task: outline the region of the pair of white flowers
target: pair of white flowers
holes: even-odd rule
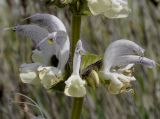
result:
[[[52,15],[48,14],[35,14],[25,19],[30,19],[32,24],[22,25],[20,25],[10,28],[17,32],[17,34],[21,36],[30,38],[32,40],[34,48],[36,48],[32,51],[32,55],[31,58],[33,62],[33,63],[26,64],[26,63],[21,65],[19,69],[22,82],[27,83],[31,83],[35,84],[39,82],[39,78],[41,83],[46,89],[49,89],[55,85],[63,80],[63,75],[65,71],[65,66],[69,58],[70,45],[69,38],[64,25],[58,18]],[[77,41],[77,46],[75,50],[73,62],[73,73],[65,83],[66,83],[65,91],[64,91],[66,95],[76,97],[83,97],[86,93],[85,85],[85,81],[82,80],[79,74],[80,65],[81,63],[81,56],[84,52],[84,51],[81,40]],[[53,54],[58,60],[58,66],[54,67],[50,65],[50,59],[51,61]]]
[[[156,65],[155,61],[144,57],[144,49],[135,43],[131,41],[123,39],[115,41],[109,45],[105,52],[103,60],[103,69],[104,70],[100,71],[100,75],[103,75],[103,79],[106,80],[110,80],[110,83],[108,87],[109,92],[111,92],[113,94],[117,94],[122,93],[129,90],[131,85],[130,83],[131,81],[135,81],[136,79],[132,74],[132,68],[133,68],[135,64],[140,64],[146,66],[150,68],[154,68]],[[86,90],[85,86],[86,84],[84,79],[83,81],[80,77],[79,72],[81,60],[81,55],[79,52],[80,50],[84,52],[81,41],[80,40],[77,44],[77,47],[75,51],[73,63],[73,72],[72,74],[66,82],[65,93],[66,95],[74,97],[82,97],[86,95]]]
[[[29,37],[33,42],[35,48],[32,52],[32,59],[33,63],[27,64],[22,64],[20,67],[20,76],[21,80],[25,83],[36,83],[40,79],[41,84],[48,89],[52,87],[61,81],[63,81],[63,75],[65,70],[65,66],[67,62],[69,57],[70,45],[69,38],[64,25],[58,18],[52,15],[46,14],[36,14],[28,18],[35,24],[23,25],[19,25],[11,28],[16,31],[19,35]],[[130,81],[136,80],[134,76],[132,76],[132,67],[136,64],[141,64],[153,68],[156,64],[154,61],[144,57],[144,49],[135,43],[131,41],[127,40],[117,40],[109,45],[105,52],[103,62],[103,70],[99,72],[101,72],[105,80],[110,80],[110,84],[108,88],[111,93],[116,94],[121,93],[127,90],[130,85]],[[81,40],[79,40],[76,47],[73,60],[73,70],[72,74],[65,82],[66,86],[64,92],[67,96],[78,97],[84,97],[86,94],[86,82],[81,77],[79,73],[81,64],[81,57],[85,52]],[[53,55],[58,59],[58,66],[56,67],[51,66],[49,63]]]

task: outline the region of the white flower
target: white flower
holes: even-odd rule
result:
[[[130,11],[131,11],[128,6],[128,0],[88,0],[88,6],[92,14],[95,15],[102,14],[109,18],[122,18],[127,17]]]
[[[73,72],[71,76],[66,80],[68,81],[65,81],[66,84],[64,93],[68,96],[75,97],[84,97],[86,94],[85,81],[83,81],[79,74],[80,67],[81,61],[81,56],[82,54],[80,53],[84,53],[84,51],[81,40],[80,39],[77,43],[77,44],[74,55],[73,64]]]
[[[44,28],[49,32],[48,37],[43,37],[43,40],[41,40],[39,45],[43,55],[44,56],[46,60],[50,60],[50,59],[53,55],[57,55],[56,56],[59,61],[58,68],[61,69],[61,70],[63,74],[64,68],[69,58],[70,43],[66,28],[65,27],[62,21],[57,17],[53,15],[45,13],[37,13],[25,19],[30,19],[32,23],[34,23]],[[45,32],[39,29],[35,29],[35,31],[33,30],[29,30],[32,28],[26,30],[34,32],[38,30],[41,33],[32,33],[33,35],[35,34],[34,38],[31,39],[35,40],[37,36],[41,37],[38,39],[42,39],[41,35],[46,33]],[[47,41],[48,39],[52,39],[56,41],[56,43],[51,45],[48,45]],[[72,2],[72,0],[64,0],[65,4],[66,3]],[[57,48],[57,43],[60,46],[58,47]],[[47,39],[47,40],[44,39],[48,38]],[[40,45],[41,44],[43,45]]]
[[[32,59],[37,61],[37,56],[42,58],[40,61],[38,58],[38,62],[43,62],[43,64],[48,65],[50,65],[50,61],[54,54],[59,62],[58,66],[61,70],[63,73],[64,69],[64,68],[69,58],[70,43],[68,35],[65,27],[62,21],[54,15],[37,13],[25,19],[25,20],[27,19],[31,20],[32,23],[36,23],[34,24],[22,25],[18,25],[9,29],[13,29],[17,34],[21,36],[30,38],[32,40],[34,48],[38,48],[37,49],[36,51],[33,51],[33,55]],[[56,43],[52,42],[52,41],[56,41]],[[50,40],[51,42],[49,43]]]
[[[37,68],[42,64],[36,63],[33,63],[29,64],[22,64],[19,69],[20,73],[19,76],[20,74],[20,79],[21,79],[23,83],[35,83],[37,81],[38,77],[37,72]]]
[[[143,57],[144,49],[139,46],[135,43],[131,41],[127,40],[119,40],[110,44],[106,51],[105,50],[104,61],[104,68],[102,72],[104,76],[106,79],[110,79],[110,83],[109,88],[108,88],[111,93],[116,94],[126,91],[126,89],[130,87],[130,81],[132,81],[136,80],[134,76],[132,76],[132,70],[131,70],[135,63],[136,64],[141,64],[146,66],[152,68],[156,66],[155,61],[151,60],[147,58]],[[139,56],[140,55],[142,56]]]
[[[20,76],[21,80],[25,83],[31,83],[40,76],[39,77],[41,80],[42,85],[46,88],[50,88],[62,80],[63,75],[65,67],[66,64],[69,58],[70,43],[68,35],[65,27],[62,21],[54,15],[37,13],[23,20],[29,19],[33,24],[22,25],[18,25],[13,27],[4,29],[5,30],[11,29],[15,31],[19,35],[23,37],[27,37],[32,40],[33,45],[34,49],[32,52],[32,61],[35,63],[21,65],[20,70]],[[56,67],[46,67],[52,65],[51,60],[52,62],[53,58],[56,58],[56,61],[55,65],[58,61],[58,66]]]
[[[59,69],[55,67],[44,67],[40,66],[37,70],[38,70],[39,77],[41,81],[41,84],[47,89],[48,89],[60,82],[62,79],[61,75],[62,77],[62,75]]]

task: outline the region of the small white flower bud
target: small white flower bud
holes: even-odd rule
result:
[[[99,77],[96,71],[94,70],[93,69],[89,75],[86,80],[89,86],[90,86],[94,89],[96,89],[99,85],[100,82]]]

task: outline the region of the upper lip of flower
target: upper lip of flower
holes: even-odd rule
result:
[[[144,53],[144,49],[135,43],[131,41],[123,39],[120,40],[114,41],[114,42],[110,44],[105,52],[104,59],[104,70],[106,70],[110,71],[110,68],[117,66],[122,66],[120,65],[124,66],[125,64],[125,66],[129,64],[133,64],[137,62],[138,64],[138,59],[136,58],[141,57],[137,55],[143,55]]]
[[[106,70],[110,71],[111,68],[117,66],[121,67],[126,66],[130,64],[141,64],[145,66],[152,67],[150,68],[155,67],[156,64],[155,61],[154,61],[142,56],[138,56],[139,53],[144,53],[144,52],[143,48],[142,48],[136,44],[130,41],[123,40],[119,40],[114,42],[108,47],[108,48],[105,53],[104,62],[104,70]],[[117,47],[114,47],[116,43],[119,44]],[[124,42],[124,44],[120,44],[120,42],[118,41]],[[127,49],[125,48],[128,47]],[[139,50],[140,49],[142,50]]]
[[[31,19],[31,22],[35,23],[43,27],[45,26],[50,33],[57,31],[62,30],[66,32],[66,29],[64,25],[60,19],[53,15],[45,13],[37,13],[24,19],[25,20],[29,19],[30,21]]]

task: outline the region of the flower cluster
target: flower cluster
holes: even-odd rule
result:
[[[33,24],[21,25],[16,26],[12,28],[18,35],[23,36],[29,37],[33,42],[34,49],[32,52],[32,59],[33,63],[27,64],[22,64],[19,69],[20,69],[20,77],[23,83],[32,83],[36,84],[39,79],[42,85],[47,89],[49,89],[53,87],[57,84],[62,81],[65,85],[64,90],[65,95],[73,97],[84,97],[86,94],[86,81],[82,79],[80,74],[81,58],[86,52],[83,47],[82,41],[80,39],[77,43],[73,59],[73,71],[71,75],[68,79],[64,79],[65,70],[65,66],[69,58],[70,47],[70,43],[68,35],[65,27],[63,23],[56,17],[52,15],[48,14],[35,14],[25,19],[30,19]],[[130,88],[130,82],[136,80],[132,73],[132,69],[135,64],[141,64],[152,68],[156,66],[156,64],[154,61],[144,57],[144,49],[135,43],[128,40],[123,39],[115,41],[109,45],[105,52],[103,62],[103,70],[99,72],[102,74],[105,79],[110,81],[108,88],[109,91],[114,94],[118,94],[127,91],[128,88]],[[127,8],[127,2],[120,0],[88,0],[88,4],[93,14],[98,14],[103,13],[111,18],[117,17],[115,18],[127,16],[128,12],[121,12],[126,10],[123,8]],[[92,81],[95,80],[97,85],[99,83],[99,77],[96,71],[92,70],[89,76]],[[58,59],[58,64],[52,66],[50,63],[53,56]],[[115,12],[111,12],[110,16],[106,13],[111,10],[115,10]],[[93,87],[95,88],[94,82],[87,85],[94,85]],[[102,9],[107,6],[108,10]],[[101,5],[101,7],[98,6]]]

